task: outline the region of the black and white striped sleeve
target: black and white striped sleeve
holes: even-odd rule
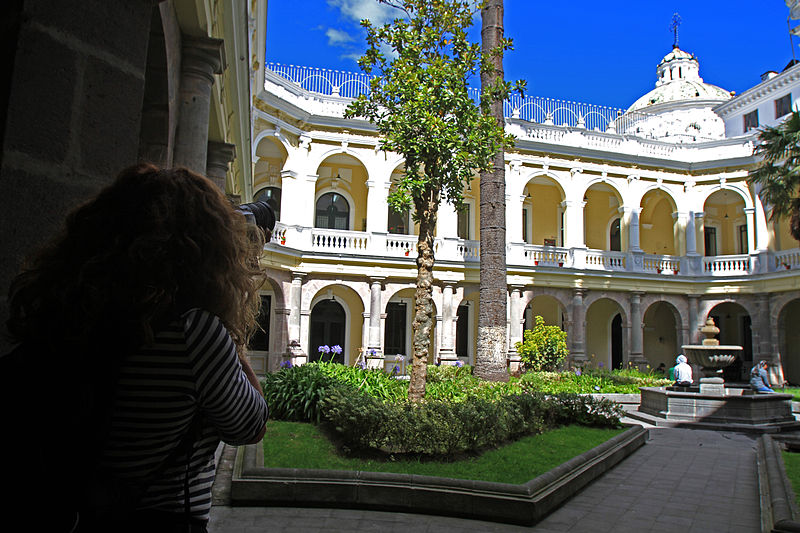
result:
[[[225,327],[217,317],[203,310],[193,309],[184,314],[184,324],[188,353],[196,381],[199,406],[208,419],[217,429],[222,440],[229,444],[238,445],[250,442],[259,434],[267,420],[268,414],[267,404],[262,396],[249,382],[238,359],[234,343]]]

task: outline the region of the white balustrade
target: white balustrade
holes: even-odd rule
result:
[[[370,234],[362,232],[314,228],[311,230],[312,240],[312,250],[317,251],[343,253],[348,253],[361,255],[369,253],[370,243]]]
[[[661,255],[645,254],[643,257],[643,271],[648,273],[678,275],[679,274],[680,268],[680,257],[667,255]]]
[[[774,259],[774,266],[775,270],[787,270],[800,268],[800,249],[793,249],[791,250],[787,250],[775,252]]]
[[[626,266],[627,254],[622,252],[595,250],[591,249],[586,251],[585,265],[587,269],[595,270],[618,271],[626,271]]]
[[[550,246],[529,245],[525,245],[524,250],[524,256],[527,264],[535,266],[563,267],[568,266],[569,249]]]
[[[749,255],[728,255],[724,256],[715,256],[705,257],[702,259],[703,269],[703,274],[709,276],[718,276],[745,275],[751,273],[751,261]]]

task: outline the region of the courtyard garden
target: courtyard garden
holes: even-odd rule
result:
[[[408,473],[518,483],[527,481],[621,433],[621,406],[595,395],[599,393],[637,393],[639,386],[660,386],[668,381],[657,376],[632,370],[527,371],[504,382],[488,382],[475,377],[470,366],[429,366],[425,399],[417,403],[408,401],[408,384],[399,373],[328,362],[317,362],[294,367],[287,366],[265,377],[264,392],[270,407],[270,421],[264,444],[265,466],[277,468],[304,468]]]

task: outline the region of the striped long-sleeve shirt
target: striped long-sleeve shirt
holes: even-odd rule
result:
[[[135,352],[122,363],[107,443],[103,455],[103,466],[119,478],[136,482],[147,481],[147,488],[139,507],[179,513],[185,512],[184,484],[187,473],[187,455],[170,458],[170,453],[188,430],[194,414],[199,411],[201,416],[200,433],[194,441],[188,465],[188,478],[192,517],[207,518],[211,507],[211,486],[215,476],[214,453],[221,440],[235,445],[253,441],[266,422],[268,412],[265,400],[252,386],[242,370],[233,341],[219,319],[205,311],[193,309],[156,335],[154,344]],[[147,479],[160,468],[160,472],[154,482]]]

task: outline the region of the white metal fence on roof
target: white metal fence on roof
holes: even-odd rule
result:
[[[625,132],[649,116],[642,113],[626,113],[624,109],[534,96],[520,96],[515,94],[504,102],[504,115],[508,118],[517,118],[537,123],[584,128],[591,130]],[[372,76],[362,73],[342,71],[312,67],[280,64],[271,62],[266,64],[266,68],[295,83],[305,90],[324,95],[347,98],[356,98],[361,94],[368,93]],[[477,102],[481,92],[476,88],[470,88],[470,96]]]

